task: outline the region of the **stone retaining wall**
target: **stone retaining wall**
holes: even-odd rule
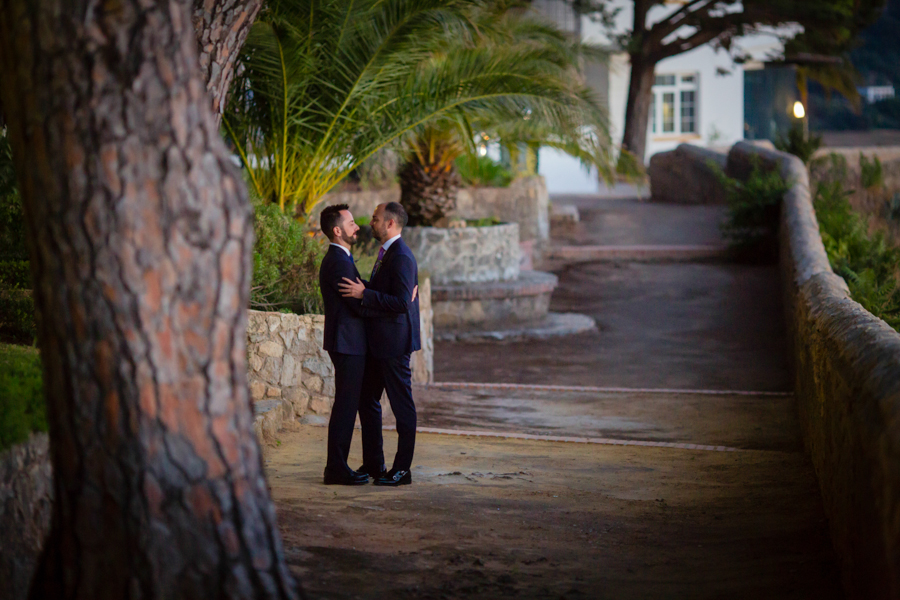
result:
[[[324,416],[330,415],[334,394],[334,372],[330,357],[322,348],[324,333],[324,315],[300,315],[250,310],[249,314],[248,335],[248,365],[251,395],[254,402],[267,401],[283,401],[292,405],[294,418],[309,414]],[[422,277],[419,286],[420,320],[423,348],[412,356],[411,365],[414,383],[428,383],[433,381],[433,334],[430,280]]]
[[[417,258],[419,269],[429,273],[434,285],[516,280],[520,272],[519,226],[515,223],[482,227],[446,228],[426,227],[405,227],[403,233],[403,238]]]
[[[805,443],[817,474],[834,544],[840,560],[845,587],[850,599],[900,599],[900,334],[852,300],[844,280],[833,273],[820,237],[810,192],[808,174],[801,161],[789,155],[742,142],[735,145],[728,156],[727,174],[742,178],[749,174],[752,155],[759,156],[764,166],[778,169],[792,186],[785,196],[781,214],[780,256],[796,394]]]

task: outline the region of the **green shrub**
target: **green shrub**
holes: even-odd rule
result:
[[[25,242],[25,224],[12,157],[11,147],[4,127],[0,132],[0,260],[24,260],[28,258]]]
[[[456,159],[455,166],[463,181],[469,185],[487,187],[508,187],[514,178],[513,174],[505,167],[486,156],[478,156],[467,154]]]
[[[27,260],[0,260],[0,289],[32,289],[29,263]]]
[[[867,310],[885,321],[896,329],[900,329],[900,287],[897,276],[900,265],[900,248],[891,245],[880,231],[870,235],[866,222],[862,217],[853,211],[848,198],[849,194],[840,182],[821,183],[816,192],[815,208],[822,239],[832,267],[847,283],[853,298]]]
[[[30,347],[0,344],[0,451],[25,440],[31,432],[47,430],[46,409],[44,398],[40,357],[36,349]]]
[[[741,181],[725,176],[717,165],[711,164],[711,168],[715,168],[720,182],[725,187],[728,204],[727,220],[722,225],[723,234],[739,258],[757,261],[772,261],[777,255],[777,233],[781,200],[789,187],[777,171],[762,169],[759,160],[754,160],[751,173],[746,181]]]
[[[844,155],[832,152],[827,155],[812,160],[809,165],[810,181],[822,183],[835,182],[847,182],[849,178],[849,165]]]
[[[256,242],[253,253],[253,280],[251,290],[251,308],[262,310],[287,310],[300,314],[311,313],[320,314],[324,311],[318,281],[318,269],[327,246],[314,239],[309,231],[296,221],[285,216],[276,205],[257,201],[254,205]]]
[[[482,227],[495,226],[504,223],[495,217],[485,217],[487,218],[473,219],[467,219],[465,220],[467,227]]]
[[[863,189],[882,188],[885,182],[882,164],[877,156],[873,156],[872,162],[864,155],[861,152],[859,156],[861,170],[860,181]]]
[[[887,206],[888,212],[888,218],[893,221],[900,221],[900,192],[895,192],[890,199]]]
[[[822,145],[822,137],[814,135],[807,135],[801,122],[797,122],[785,133],[778,131],[774,144],[777,149],[794,155],[801,159],[805,164],[809,164],[814,154]]]
[[[32,343],[36,336],[35,308],[30,290],[19,290],[0,289],[0,334],[4,340],[22,343]]]

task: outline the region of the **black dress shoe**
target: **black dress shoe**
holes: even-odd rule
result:
[[[366,475],[375,479],[378,479],[384,476],[387,472],[387,471],[384,465],[376,468],[370,467],[366,465],[362,465],[356,472]]]
[[[326,467],[324,474],[324,485],[363,485],[367,484],[369,480],[367,475],[350,470],[349,468],[345,471],[335,471]]]
[[[400,470],[392,469],[382,476],[374,480],[374,485],[379,486],[387,486],[394,487],[402,485],[407,485],[411,484],[411,472],[407,470]]]

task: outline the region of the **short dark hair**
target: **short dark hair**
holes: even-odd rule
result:
[[[405,210],[400,203],[391,201],[385,204],[384,211],[389,217],[386,218],[392,218],[401,229],[406,226],[408,220],[408,216]]]
[[[328,206],[320,213],[320,226],[323,233],[327,236],[329,240],[333,240],[334,236],[333,229],[341,224],[341,217],[340,212],[344,210],[349,210],[349,206],[346,204],[338,204]]]

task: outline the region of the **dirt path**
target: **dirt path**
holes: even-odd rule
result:
[[[490,599],[839,599],[842,594],[815,477],[803,450],[793,397],[784,393],[790,386],[776,268],[718,264],[585,263],[554,266],[561,279],[551,310],[588,313],[598,321],[599,332],[539,343],[487,344],[436,344],[437,381],[464,383],[415,389],[421,425],[411,486],[398,489],[322,486],[326,428],[296,425],[268,455],[267,469],[290,564],[311,598]],[[584,217],[572,243],[705,243],[717,241],[720,208],[656,206],[622,200],[599,202],[578,198]],[[426,433],[429,428],[470,432],[466,436]],[[397,436],[386,432],[386,456],[392,456]],[[361,453],[357,434],[351,454],[355,467]],[[547,440],[551,438],[581,439],[578,443]]]
[[[770,451],[717,452],[420,434],[413,485],[402,489],[328,487],[321,485],[321,466],[324,462],[325,428],[305,426],[285,436],[269,458],[268,471],[291,568],[312,598],[485,598],[650,598],[721,599],[839,598],[839,584],[810,467],[802,453]],[[386,450],[391,451],[395,436],[388,432]]]

